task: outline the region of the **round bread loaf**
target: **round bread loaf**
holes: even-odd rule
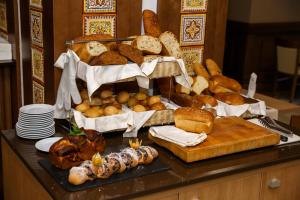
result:
[[[208,111],[201,109],[193,107],[183,107],[177,109],[174,114],[175,125],[176,127],[184,130],[189,132],[200,133],[204,133],[208,134],[212,131],[214,119],[214,117],[212,113]]]

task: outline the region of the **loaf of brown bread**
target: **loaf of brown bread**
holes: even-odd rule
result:
[[[127,58],[131,61],[140,65],[142,64],[144,60],[143,53],[138,49],[126,44],[120,44],[119,43],[118,48],[119,53]]]
[[[178,41],[176,37],[172,32],[167,31],[163,33],[162,33],[159,37],[160,42],[163,44],[163,52],[161,52],[165,55],[171,56],[177,58],[177,59],[182,58],[182,52]]]
[[[212,76],[209,82],[209,90],[213,93],[230,92],[235,92],[240,93],[241,89],[242,89],[241,85],[235,80],[225,76],[221,75],[216,75]]]
[[[90,62],[90,65],[118,65],[127,64],[128,62],[127,58],[119,54],[118,52],[114,51],[108,51],[96,57]]]
[[[241,105],[245,103],[245,98],[239,94],[230,92],[226,92],[228,93],[220,93],[214,94],[216,95],[214,97],[218,100],[226,103],[230,105]]]
[[[158,20],[158,17],[156,13],[150,10],[144,10],[143,13],[143,20],[144,30],[146,35],[150,35],[154,37],[159,37],[161,33],[161,31]]]

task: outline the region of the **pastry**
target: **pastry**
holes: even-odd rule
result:
[[[90,65],[94,66],[95,65],[120,65],[127,64],[128,62],[128,60],[123,56],[118,53],[119,52],[113,51],[107,51],[101,54],[101,55],[94,58],[93,59],[90,63]]]
[[[162,49],[162,45],[159,40],[158,38],[153,37],[149,35],[140,35],[142,36],[137,36],[137,38],[132,42],[132,46],[138,49],[144,53],[149,54],[160,54],[160,53]]]
[[[130,97],[128,92],[124,91],[123,91],[119,93],[117,97],[117,101],[121,104],[126,104],[128,101]]]
[[[206,105],[207,104],[211,106],[212,107],[218,106],[216,105],[218,104],[215,98],[209,95],[196,95],[192,97],[194,98],[193,99],[197,101],[201,102]]]
[[[194,63],[193,65],[193,69],[197,76],[198,75],[203,77],[207,80],[211,79],[210,78],[210,76],[205,68],[202,64],[198,63]]]
[[[138,105],[133,106],[133,111],[138,112],[143,112],[147,110],[143,105],[138,104]]]
[[[78,111],[81,112],[85,112],[86,111],[90,108],[89,104],[86,103],[82,103],[78,105],[74,108]]]
[[[128,106],[131,107],[135,106],[138,102],[138,100],[134,97],[130,97],[127,103]]]
[[[207,87],[208,89],[209,84],[207,80],[202,76],[198,76],[200,75],[194,77],[194,81],[192,85],[192,91],[198,95],[200,95]]]
[[[174,34],[168,31],[167,31],[163,33],[159,36],[159,39],[163,46],[163,50],[162,50],[164,55],[171,56],[177,58],[177,59],[182,58],[182,52],[179,43]]]
[[[189,132],[200,133],[204,133],[208,134],[212,131],[214,119],[214,117],[212,113],[208,111],[201,109],[193,107],[194,108],[188,107],[181,107],[183,108],[178,108],[174,113],[175,126],[178,128],[182,129]]]
[[[155,103],[150,106],[150,110],[165,110],[166,108],[164,104],[160,102],[156,102],[158,103]]]
[[[114,93],[110,90],[103,90],[102,92],[101,90],[100,96],[103,100],[104,99],[112,96],[113,94]]]
[[[160,96],[152,96],[148,98],[148,102],[147,102],[149,106],[150,104],[150,106],[156,103],[162,102],[161,101]]]
[[[139,65],[141,65],[144,61],[143,53],[138,49],[126,44],[120,44],[119,46],[118,44],[118,49],[119,53],[127,58],[131,61],[138,64]]]
[[[241,85],[235,80],[222,75],[215,75],[213,76],[212,76],[209,82],[209,89],[212,93],[229,92],[235,92],[240,93],[241,89],[242,89]],[[227,89],[222,89],[225,88]]]
[[[217,75],[221,75],[222,73],[222,72],[218,65],[211,59],[206,59],[206,66],[210,75],[212,76]]]
[[[144,30],[146,35],[150,35],[154,37],[159,37],[161,33],[161,31],[158,20],[158,17],[156,13],[150,10],[144,10],[143,13],[143,20]]]
[[[114,106],[108,106],[104,108],[104,115],[107,116],[118,114],[120,111],[119,109]]]
[[[94,118],[99,117],[103,115],[103,110],[102,112],[99,108],[99,110],[96,108],[91,108],[87,110],[82,114],[89,118]]]
[[[148,95],[142,92],[138,92],[137,94],[136,92],[135,98],[139,101],[147,99]]]
[[[229,92],[225,93],[219,93],[215,94],[214,98],[215,97],[218,100],[226,103],[230,105],[241,105],[245,103],[245,101],[244,96],[243,98],[240,94]]]

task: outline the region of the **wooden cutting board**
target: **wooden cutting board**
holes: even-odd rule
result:
[[[207,137],[206,141],[193,147],[182,147],[173,143],[157,138],[153,137],[148,133],[149,138],[159,145],[164,147],[171,151],[177,156],[183,160],[187,162],[192,162],[206,159],[229,154],[243,151],[267,146],[278,144],[280,140],[280,136],[276,133],[272,132],[267,129],[254,124],[247,121],[241,118],[237,117],[228,117],[224,118],[220,118],[215,120],[213,130]]]

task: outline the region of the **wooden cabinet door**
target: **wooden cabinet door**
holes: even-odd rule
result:
[[[198,184],[191,187],[184,191],[180,192],[179,200],[258,200],[260,195],[261,183],[261,173],[257,173],[251,175],[232,178],[228,179],[220,180],[221,181],[205,184]]]
[[[263,173],[262,192],[262,200],[299,200],[300,198],[300,160],[292,165],[286,165],[278,167],[274,167],[267,170]]]

